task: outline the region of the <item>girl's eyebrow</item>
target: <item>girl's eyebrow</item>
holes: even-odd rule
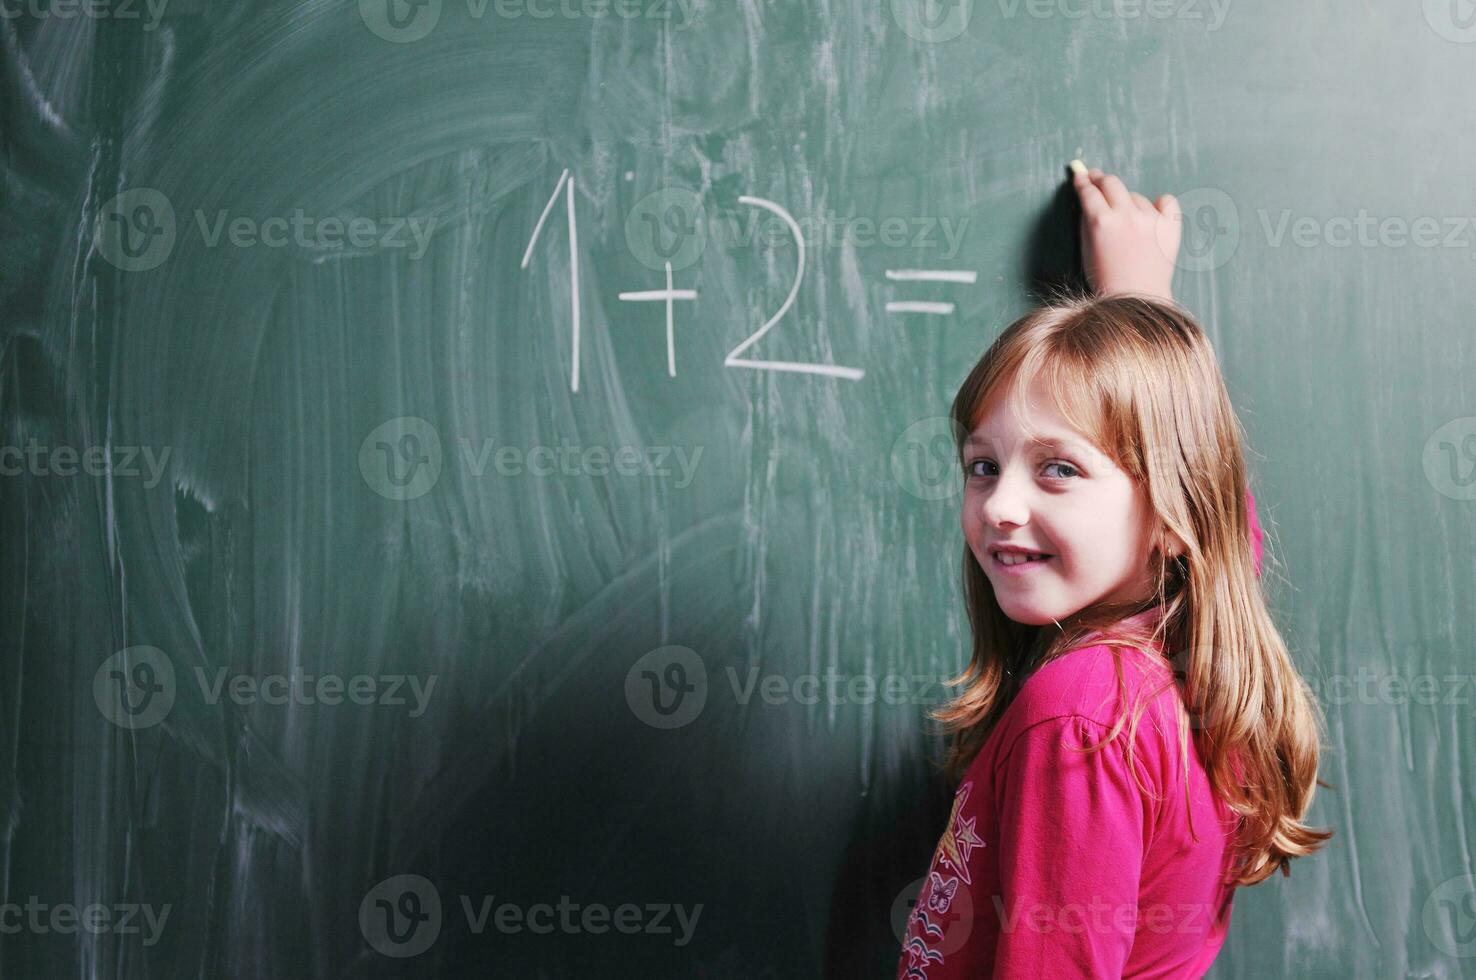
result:
[[[1076,452],[1081,453],[1086,451],[1086,447],[1076,440],[1069,437],[1050,437],[1048,438],[1038,438],[1030,440],[1030,445],[1034,447]],[[977,448],[982,448],[989,443],[988,437],[972,434],[966,439],[964,447],[965,451]]]

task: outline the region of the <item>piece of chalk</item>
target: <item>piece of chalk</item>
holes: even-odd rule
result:
[[[1070,169],[1076,174],[1084,174],[1089,171],[1080,159],[1073,159],[1069,165]]]

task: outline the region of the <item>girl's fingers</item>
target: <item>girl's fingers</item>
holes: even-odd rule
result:
[[[1089,217],[1096,216],[1108,210],[1109,206],[1099,189],[1088,174],[1076,174],[1073,179],[1074,184],[1077,190],[1084,214]]]
[[[1123,182],[1116,175],[1106,174],[1097,182],[1106,201],[1114,208],[1125,208],[1133,206],[1132,197]]]
[[[1148,212],[1155,212],[1163,217],[1178,220],[1180,216],[1180,209],[1176,198],[1169,194],[1161,195],[1155,202],[1137,191],[1130,191],[1118,177],[1108,174],[1097,168],[1093,168],[1082,174],[1075,174],[1073,178],[1084,212],[1089,217],[1113,208],[1132,208]]]

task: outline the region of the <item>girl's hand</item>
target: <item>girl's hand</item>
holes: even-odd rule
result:
[[[1152,203],[1141,193],[1130,192],[1118,177],[1094,169],[1072,175],[1083,211],[1080,231],[1085,270],[1089,283],[1098,294],[1129,293],[1146,294],[1172,301],[1172,278],[1181,238],[1181,212],[1176,198],[1165,193]]]

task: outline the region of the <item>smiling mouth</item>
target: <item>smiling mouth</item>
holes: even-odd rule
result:
[[[991,555],[993,562],[999,567],[1009,569],[1023,569],[1044,564],[1056,556],[1043,554],[1028,556],[1012,553],[995,552]]]

